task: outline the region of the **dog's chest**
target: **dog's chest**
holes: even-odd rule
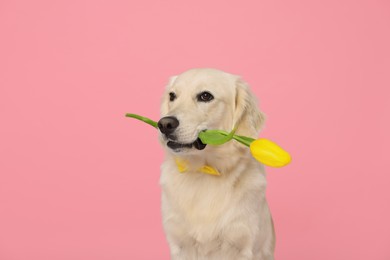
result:
[[[234,190],[226,181],[225,177],[221,176],[213,176],[202,173],[192,172],[179,173],[174,169],[170,168],[162,172],[161,183],[166,202],[169,206],[169,213],[176,217],[193,225],[205,225],[218,222],[228,210],[230,205],[234,204]]]
[[[217,221],[217,219],[221,217],[222,212],[226,211],[226,207],[229,203],[228,202],[231,198],[231,192],[228,186],[221,179],[221,177],[211,176],[194,173],[183,173],[187,176],[177,176],[180,177],[172,182],[172,191],[175,197],[172,202],[176,206],[180,213],[184,215],[187,220],[191,222],[200,222],[204,224]],[[192,174],[198,176],[189,176]]]

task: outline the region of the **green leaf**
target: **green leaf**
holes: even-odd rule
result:
[[[233,129],[230,133],[220,130],[207,130],[199,133],[198,137],[199,137],[202,142],[202,143],[206,144],[215,145],[221,145],[231,140],[232,139],[236,129]]]

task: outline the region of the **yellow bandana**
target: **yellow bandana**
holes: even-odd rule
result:
[[[222,175],[220,173],[217,169],[207,165],[204,165],[204,166],[198,169],[197,171],[207,174],[218,176]],[[183,160],[177,159],[175,159],[175,162],[177,166],[180,173],[185,173],[188,169],[188,163]]]

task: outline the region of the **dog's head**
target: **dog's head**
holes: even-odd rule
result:
[[[256,137],[264,121],[264,116],[258,109],[255,97],[251,94],[248,86],[240,77],[226,73],[222,71],[211,69],[192,69],[170,79],[162,100],[161,112],[162,118],[158,121],[158,126],[160,130],[160,139],[164,146],[168,147],[171,152],[178,153],[198,153],[203,149],[207,150],[206,145],[202,143],[198,137],[199,132],[208,129],[221,129],[229,132],[235,127],[237,127],[236,134],[254,137]]]

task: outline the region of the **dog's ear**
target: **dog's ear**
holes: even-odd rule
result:
[[[265,121],[265,116],[260,110],[259,112],[257,101],[254,95],[250,91],[248,84],[238,77],[236,81],[236,86],[235,107],[234,116],[233,120],[234,124],[237,128],[236,132],[238,135],[242,135],[251,137],[256,138],[259,132],[263,126]]]
[[[171,77],[170,77],[167,88],[172,87],[170,86],[174,86],[173,85],[176,80],[178,76],[173,76]]]
[[[163,95],[162,97],[161,104],[161,116],[163,116],[167,115],[168,111],[169,93],[171,88],[176,80],[178,76],[171,76],[169,80]]]

